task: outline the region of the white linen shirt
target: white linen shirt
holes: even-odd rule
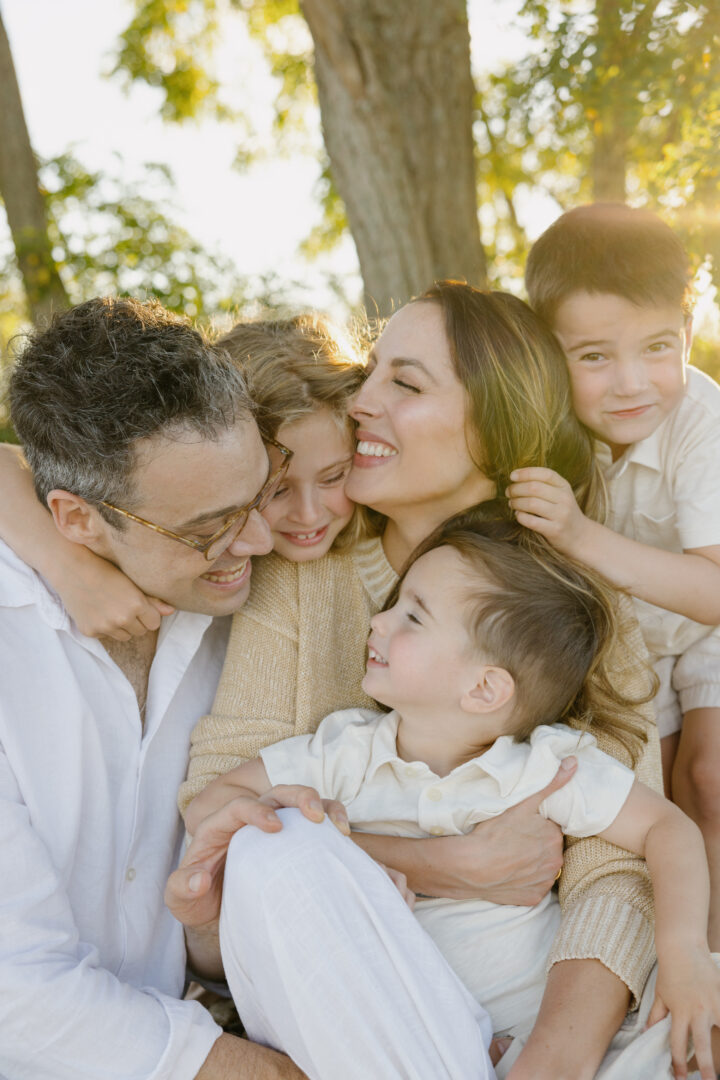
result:
[[[150,674],[144,734],[134,690],[100,643],[81,634],[41,578],[0,542],[0,824],[0,1080],[189,1080],[197,1074],[221,1030],[198,1003],[181,1001],[185,977],[184,932],[163,904],[164,885],[178,860],[183,834],[175,798],[186,769],[191,728],[212,703],[227,640],[228,620],[181,612],[164,619]]]
[[[351,708],[325,717],[314,735],[301,735],[266,747],[260,754],[272,784],[301,783],[315,787],[323,797],[339,799],[345,804],[352,827],[357,831],[412,837],[458,835],[542,789],[555,775],[561,760],[571,754],[579,758],[577,771],[567,785],[543,801],[539,812],[558,823],[565,833],[580,837],[598,834],[610,825],[622,807],[634,781],[633,772],[597,748],[594,737],[560,724],[536,727],[528,742],[516,743],[508,736],[500,737],[483,755],[462,764],[441,778],[423,762],[401,760],[396,749],[398,714]],[[413,912],[462,981],[490,1014],[494,1032],[525,1036],[532,1026],[544,991],[547,958],[561,918],[556,895],[551,892],[535,907],[500,905],[477,899],[419,898]]]
[[[609,501],[608,526],[617,532],[650,546],[674,552],[720,544],[720,386],[702,371],[688,366],[686,392],[679,404],[649,437],[632,445],[614,464],[608,447],[598,442],[596,452],[608,486]],[[712,632],[714,628],[635,598],[636,613],[649,651],[655,657],[682,654],[690,646]]]

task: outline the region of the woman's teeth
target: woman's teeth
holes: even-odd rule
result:
[[[356,452],[361,455],[366,456],[387,457],[397,455],[397,450],[386,444],[382,443],[363,441],[358,441]]]
[[[246,559],[237,567],[228,571],[216,571],[203,574],[202,577],[214,583],[225,584],[230,584],[240,579],[246,571],[248,560]]]

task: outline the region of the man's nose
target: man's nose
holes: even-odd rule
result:
[[[246,523],[228,547],[228,551],[235,555],[258,555],[267,554],[272,548],[273,544],[271,531],[269,525],[257,510],[253,509],[248,516]]]

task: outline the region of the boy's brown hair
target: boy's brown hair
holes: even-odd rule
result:
[[[540,316],[552,325],[559,305],[569,296],[578,292],[617,295],[641,307],[678,304],[686,316],[692,311],[691,273],[688,257],[679,239],[668,225],[652,212],[618,203],[596,203],[576,208],[565,213],[541,235],[531,248],[526,265],[525,282],[530,304]]]
[[[633,764],[646,737],[645,722],[632,710],[652,696],[652,682],[648,672],[648,694],[634,701],[617,692],[609,672],[609,658],[618,641],[617,593],[602,577],[557,553],[541,536],[497,515],[500,508],[488,503],[482,510],[463,513],[443,524],[414,551],[407,568],[425,553],[446,545],[456,550],[467,566],[466,627],[473,647],[511,674],[516,686],[515,740],[525,740],[538,725],[562,721],[582,729],[607,733],[620,745]]]

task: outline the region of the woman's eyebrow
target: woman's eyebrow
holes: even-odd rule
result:
[[[395,370],[406,367],[414,368],[422,372],[432,383],[437,384],[438,381],[434,375],[423,362],[415,358],[407,357],[395,357],[390,362],[391,369]]]

